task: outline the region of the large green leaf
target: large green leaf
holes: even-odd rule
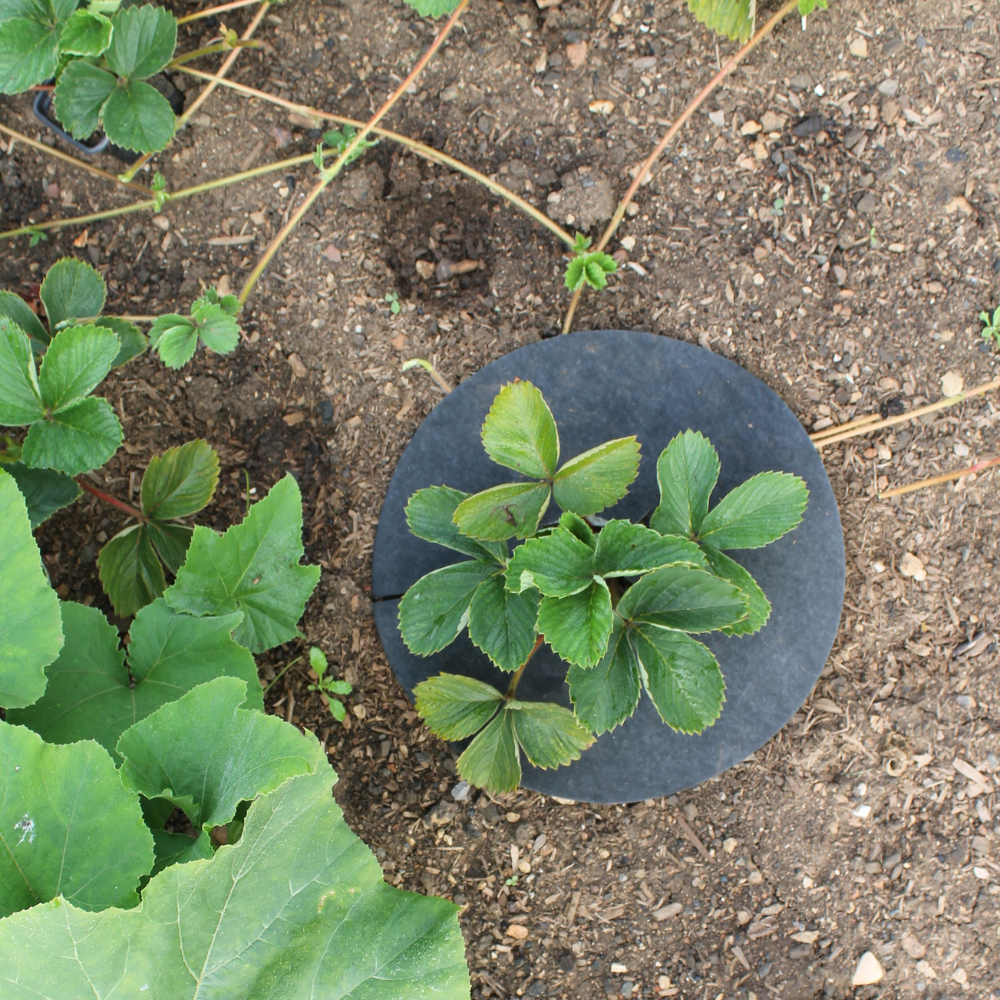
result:
[[[55,336],[64,320],[83,319],[88,320],[98,317],[106,302],[106,288],[103,278],[94,268],[80,260],[67,257],[59,260],[50,267],[40,287],[39,296],[45,308],[51,335]]]
[[[150,84],[142,81],[132,81],[125,86],[117,85],[102,108],[102,123],[109,140],[126,149],[149,153],[163,149],[173,137],[176,126],[176,120],[172,107],[164,96]]]
[[[472,741],[457,761],[457,768],[460,776],[474,786],[484,788],[495,794],[516,790],[521,778],[521,770],[511,711],[504,708]]]
[[[273,790],[296,775],[316,772],[326,758],[314,734],[304,733],[279,718],[240,707],[246,699],[246,683],[234,677],[220,677],[199,686],[135,724],[121,735],[116,750],[124,762],[120,771],[123,786],[150,799],[161,797],[184,811],[194,827],[208,832],[215,826],[231,822],[240,803]]]
[[[596,665],[605,654],[613,624],[612,602],[608,588],[603,579],[596,579],[583,591],[565,598],[542,597],[536,626],[555,653],[568,662],[586,668]]]
[[[176,583],[165,592],[166,601],[177,611],[197,615],[223,614],[240,609],[246,616],[236,631],[235,640],[257,653],[294,638],[306,603],[319,579],[320,567],[299,565],[303,555],[301,494],[294,478],[288,474],[271,489],[268,496],[253,506],[242,524],[232,526],[221,536],[205,526],[195,527],[186,561],[177,574]]]
[[[454,674],[440,674],[416,685],[414,689],[415,703],[418,712],[429,729],[441,738],[449,740],[460,740],[473,735],[491,719],[503,702],[502,694],[491,686],[475,679]]]
[[[525,755],[534,766],[545,769],[566,765],[580,758],[581,752],[593,744],[594,738],[579,722],[571,711],[559,705],[548,703],[511,701],[508,706],[513,718],[514,732]]]
[[[765,594],[748,571],[726,555],[706,545],[703,550],[709,567],[714,574],[737,587],[743,592],[748,608],[747,618],[721,630],[730,635],[743,635],[755,633],[766,624],[770,616],[771,606]]]
[[[0,291],[0,317],[5,317],[10,320],[24,332],[33,341],[33,349],[37,352],[42,352],[50,339],[49,333],[34,312],[20,296],[8,291]]]
[[[567,674],[567,681],[576,716],[586,728],[598,734],[614,729],[634,712],[641,694],[639,669],[623,623],[616,617],[606,653],[597,665],[588,669],[572,665]]]
[[[803,479],[790,474],[777,472],[764,472],[753,477],[729,493],[703,520],[698,539],[717,549],[745,549],[762,547],[779,538],[799,524],[808,501],[808,490]]]
[[[125,528],[104,545],[99,554],[97,562],[101,583],[113,606],[116,614],[123,618],[130,617],[162,595],[166,588],[166,581],[162,566],[154,549],[151,533],[146,525],[135,524]]]
[[[31,528],[35,529],[55,512],[72,503],[79,497],[82,491],[73,478],[55,470],[29,468],[22,463],[4,464],[3,469],[12,476],[26,503]]]
[[[64,127],[77,139],[85,140],[99,127],[102,108],[117,86],[116,76],[83,60],[72,60],[60,76],[54,91],[54,110]]]
[[[663,721],[676,730],[686,733],[700,733],[720,716],[724,699],[725,684],[715,657],[706,646],[682,633],[648,625],[639,625],[632,630],[631,637],[645,687]]]
[[[650,528],[623,520],[615,519],[607,522],[598,534],[595,558],[595,571],[603,577],[635,576],[670,565],[705,566],[705,559],[697,544],[686,539],[670,535],[661,535]]]
[[[25,502],[13,479],[7,472],[0,470],[0,523],[3,527],[0,537],[0,706],[9,709],[24,708],[41,698],[46,688],[45,667],[56,659],[63,645],[63,636],[58,599],[44,573],[38,548],[32,535]]]
[[[0,872],[0,917],[59,896],[86,910],[133,906],[138,900],[136,890],[140,878],[149,872],[153,863],[153,839],[143,820],[138,796],[125,790],[108,752],[90,740],[60,747],[46,743],[31,730],[0,722]],[[4,988],[4,996],[11,996],[9,982]]]
[[[757,0],[687,0],[688,6],[696,18],[707,27],[734,40],[745,41],[753,34]]]
[[[456,907],[444,900],[407,894],[387,884],[373,855],[349,830],[330,792],[333,772],[325,763],[319,774],[300,776],[256,801],[249,810],[240,842],[220,848],[212,859],[171,866],[151,879],[137,908],[88,913],[60,900],[14,915],[0,925],[0,977],[11,1000],[138,1000],[147,996],[167,1000],[275,1000],[310,997],[348,1000],[467,1000],[470,987]]]
[[[617,606],[617,613],[625,620],[688,632],[703,632],[730,627],[747,617],[746,601],[741,590],[725,581],[702,570],[677,567],[667,567],[645,576],[627,590]]]
[[[595,552],[567,528],[561,526],[541,537],[529,539],[515,549],[506,572],[507,587],[518,593],[530,588],[535,588],[544,595],[551,597],[564,597],[581,592],[590,586],[595,574]]]
[[[721,469],[718,453],[708,440],[696,431],[688,430],[674,437],[657,460],[657,476],[660,493],[660,502],[650,519],[650,526],[662,534],[672,534],[692,538],[697,534],[708,511],[710,498]]]
[[[205,507],[213,497],[218,483],[219,461],[217,453],[202,439],[195,439],[181,446],[172,448],[151,459],[143,477],[140,492],[143,513],[150,518],[162,520],[184,517],[195,513]]]
[[[553,498],[560,509],[584,516],[595,514],[621,499],[637,475],[640,449],[637,439],[633,436],[607,442],[577,456],[562,466],[556,474],[553,486]]]
[[[477,588],[496,571],[496,566],[475,560],[469,560],[451,565],[427,574],[411,586],[400,601],[398,615],[401,635],[408,648],[416,654],[426,656],[441,650],[456,638],[468,622],[470,605]]]
[[[27,335],[21,328],[5,316],[0,316],[0,425],[17,426],[30,423],[39,419],[45,414],[40,400],[35,365]]]
[[[55,71],[58,59],[58,29],[54,26],[29,17],[21,17],[3,21],[0,25],[0,93],[9,94],[20,93],[50,78]]]
[[[535,623],[538,611],[538,595],[533,592],[518,595],[506,589],[502,573],[486,579],[475,591],[470,605],[468,626],[470,639],[502,670],[513,671],[524,663],[534,647],[536,634]]]
[[[177,28],[176,20],[168,10],[148,4],[122,9],[112,17],[113,37],[105,57],[112,71],[121,77],[131,80],[143,80],[161,71],[172,58],[176,44]]]
[[[547,483],[506,483],[467,497],[456,509],[453,518],[461,533],[476,539],[490,541],[502,541],[512,537],[523,538],[534,535],[538,528],[541,518],[548,506],[552,489]]]
[[[112,752],[124,730],[200,684],[224,675],[246,681],[248,707],[263,708],[263,700],[252,655],[230,637],[241,621],[239,614],[202,619],[175,613],[160,599],[140,611],[132,624],[128,668],[117,631],[98,610],[73,603],[62,604],[63,627],[68,641],[59,656],[46,670],[49,682],[43,698],[29,708],[7,714],[10,721],[32,728],[50,743],[65,743],[92,738]]]
[[[409,499],[405,511],[408,526],[411,533],[417,537],[458,551],[473,558],[493,560],[499,563],[505,562],[507,557],[507,545],[503,542],[481,542],[460,533],[453,519],[455,509],[470,495],[445,486],[433,486],[416,491]]]
[[[43,404],[57,414],[63,409],[88,396],[107,375],[119,349],[119,341],[114,333],[102,327],[88,325],[69,328],[54,336],[43,358],[38,378],[40,391]]]
[[[24,463],[33,467],[58,469],[72,476],[87,472],[104,465],[118,449],[123,437],[121,424],[106,400],[98,397],[90,397],[67,405],[51,416],[32,425],[24,442],[22,456]]]
[[[482,427],[482,439],[485,449],[493,461],[528,476],[540,479],[551,477],[556,471],[559,455],[559,440],[555,421],[540,391],[531,382],[515,381],[504,386],[496,397]]]
[[[173,864],[182,864],[191,861],[211,858],[214,853],[210,836],[201,830],[196,838],[182,833],[170,832],[157,828],[152,828],[154,844],[155,861],[152,872],[154,875]]]
[[[91,57],[97,57],[109,46],[112,33],[111,20],[100,13],[85,9],[78,9],[63,25],[59,38],[59,48],[62,53]]]

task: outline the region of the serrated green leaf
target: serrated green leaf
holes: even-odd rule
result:
[[[158,555],[166,567],[171,573],[176,574],[183,563],[193,534],[193,528],[177,524],[150,524],[143,526]]]
[[[603,577],[637,576],[666,566],[682,564],[697,567],[705,565],[705,558],[697,544],[686,539],[671,535],[661,535],[650,528],[624,520],[612,519],[605,524],[598,535],[595,559],[595,571]]]
[[[790,474],[777,472],[763,472],[751,478],[729,493],[706,517],[699,532],[699,539],[720,550],[758,548],[777,540],[800,523],[808,501],[808,490],[803,479]]]
[[[118,85],[114,75],[83,60],[72,60],[60,75],[54,91],[54,111],[63,125],[76,139],[85,140],[100,126],[102,108]]]
[[[491,719],[503,702],[502,694],[491,686],[475,679],[454,674],[440,674],[417,685],[414,689],[415,707],[428,728],[443,740],[460,740],[473,735]]]
[[[547,769],[569,764],[580,757],[582,751],[591,746],[595,739],[580,723],[571,711],[559,705],[548,703],[511,701],[508,706],[512,716],[515,735],[528,760],[536,767]]]
[[[104,279],[93,267],[74,258],[67,257],[59,260],[50,267],[40,287],[39,296],[45,309],[50,331],[54,337],[64,321],[72,319],[91,319],[100,315],[106,300],[106,290]]]
[[[700,733],[719,718],[724,700],[725,684],[717,662],[711,651],[701,643],[680,632],[640,624],[632,630],[631,638],[645,687],[662,720],[673,729],[685,733]]]
[[[607,275],[617,270],[617,265],[613,258],[603,252],[589,255],[584,262],[584,274],[587,284],[599,291],[604,289],[607,285]]]
[[[38,379],[42,403],[57,415],[63,410],[89,395],[107,375],[119,349],[119,341],[114,333],[102,327],[88,325],[69,328],[54,336],[43,358]]]
[[[13,479],[6,471],[0,470],[0,524],[4,525],[0,537],[0,705],[8,709],[22,708],[38,700],[46,689],[45,667],[57,657],[63,645],[63,637],[58,600],[44,573],[38,548],[32,535],[26,505]]]
[[[26,465],[37,468],[53,468],[71,475],[77,475],[101,467],[117,450],[124,436],[121,425],[106,399],[90,397],[66,406],[50,417],[32,424],[23,446],[22,457]]]
[[[220,614],[241,609],[245,616],[236,633],[236,640],[254,652],[261,652],[295,637],[305,604],[319,580],[320,567],[299,565],[304,552],[302,537],[302,503],[298,483],[288,474],[271,489],[267,497],[252,506],[246,519],[220,536],[207,527],[196,526],[186,560],[177,575],[176,582],[165,593],[166,600],[175,610],[197,615]]]
[[[753,34],[757,0],[687,0],[688,6],[698,21],[710,29],[731,39],[744,42]]]
[[[533,587],[548,597],[564,597],[581,592],[590,586],[595,574],[595,551],[566,528],[560,526],[548,534],[528,540],[514,550],[506,572],[506,586],[516,594]]]
[[[117,85],[104,104],[101,114],[104,131],[112,142],[124,148],[144,153],[154,152],[163,149],[173,137],[176,126],[176,119],[172,107],[165,97],[150,84],[140,81],[132,81],[125,86]]]
[[[198,325],[200,338],[207,348],[218,354],[227,354],[232,352],[238,344],[241,330],[237,320],[220,304],[208,304],[195,309],[192,314]]]
[[[83,739],[94,739],[111,752],[124,730],[200,684],[221,676],[237,677],[247,683],[247,707],[263,709],[263,700],[253,656],[230,637],[240,622],[240,614],[201,618],[173,613],[161,598],[141,610],[131,626],[128,669],[117,632],[97,609],[67,602],[61,605],[66,644],[58,658],[47,667],[48,685],[43,698],[28,708],[7,714],[9,721],[29,727],[51,743],[68,743]]]
[[[467,498],[456,508],[453,519],[462,533],[478,540],[489,541],[502,541],[511,537],[524,538],[534,534],[549,503],[551,488],[546,483],[511,483],[490,488]]]
[[[515,670],[524,663],[533,649],[536,635],[535,625],[538,609],[537,593],[515,594],[505,588],[503,574],[497,574],[484,581],[475,591],[470,605],[468,627],[471,641],[486,654],[497,667],[508,672]]]
[[[411,652],[425,656],[435,653],[451,643],[468,623],[471,602],[476,589],[496,571],[496,567],[476,560],[457,563],[429,573],[412,585],[401,599],[398,610],[398,618],[402,638]]]
[[[55,71],[58,60],[58,31],[54,25],[42,23],[34,18],[19,17],[3,21],[0,25],[0,93],[9,94],[20,93],[50,78]]]
[[[44,416],[44,409],[40,401],[35,364],[28,338],[25,332],[5,316],[0,316],[0,426],[17,426],[31,423]]]
[[[35,529],[55,512],[72,503],[79,497],[82,491],[73,478],[55,470],[45,469],[32,469],[19,462],[2,465],[4,470],[12,476],[25,501],[31,528]]]
[[[571,259],[567,266],[565,277],[565,287],[571,291],[576,291],[584,282],[585,278],[584,269],[584,260],[583,256],[576,256]]]
[[[133,906],[139,900],[136,891],[140,877],[148,873],[153,865],[153,839],[143,820],[138,797],[124,789],[108,752],[90,740],[67,746],[50,746],[31,730],[0,722],[0,886],[0,917],[60,897],[86,910]]]
[[[210,836],[202,830],[196,838],[185,834],[167,832],[161,829],[152,829],[155,859],[152,871],[153,876],[173,864],[183,864],[191,861],[209,859],[214,854]]]
[[[422,16],[426,17],[437,18],[451,13],[458,6],[459,0],[405,0],[406,3],[414,9]]]
[[[198,332],[193,320],[178,314],[167,314],[157,318],[152,325],[149,334],[150,345],[167,367],[177,369],[187,363],[194,355],[198,342]]]
[[[746,602],[740,589],[703,570],[680,567],[668,567],[644,576],[629,588],[619,602],[617,612],[624,620],[688,632],[703,632],[730,627],[747,616]]]
[[[515,790],[520,782],[521,771],[511,712],[505,708],[476,736],[456,762],[459,775],[470,784],[496,794]]]
[[[49,333],[34,312],[20,296],[8,291],[0,291],[0,317],[5,317],[24,332],[32,342],[33,350],[38,353],[42,352],[50,339]]]
[[[584,516],[595,514],[621,499],[637,475],[640,449],[636,438],[632,436],[607,442],[573,458],[557,471],[553,485],[553,497],[559,508]]]
[[[752,634],[760,630],[767,622],[770,616],[771,606],[765,594],[748,571],[729,557],[705,544],[703,550],[709,567],[714,574],[737,587],[743,592],[748,608],[748,615],[744,620],[722,630],[725,634],[738,636]]]
[[[144,80],[161,71],[172,58],[176,44],[177,28],[176,18],[166,9],[147,4],[118,11],[112,18],[113,30],[112,42],[105,55],[106,60],[112,71],[120,77],[130,80]]]
[[[153,547],[151,535],[146,526],[136,524],[125,528],[105,544],[99,553],[97,562],[101,583],[117,614],[123,618],[130,617],[162,595],[166,588],[166,581],[161,564]]]
[[[565,598],[544,597],[540,600],[537,627],[555,653],[568,662],[586,668],[592,667],[600,661],[606,651],[613,624],[612,602],[607,585],[600,579],[592,582],[584,591]]]
[[[559,520],[560,525],[568,530],[592,549],[596,549],[597,541],[593,530],[585,520],[577,515],[567,511],[562,513]]]
[[[201,685],[143,719],[122,734],[115,749],[122,759],[121,780],[125,788],[151,799],[162,797],[184,812],[195,828],[207,831],[232,821],[240,804],[275,789],[297,775],[315,773],[326,758],[314,734],[304,733],[277,717],[241,708],[246,696],[246,683],[234,677],[220,677]]]
[[[58,1000],[155,997],[176,1000],[350,997],[360,1000],[467,1000],[470,987],[456,907],[446,901],[402,892],[387,884],[373,855],[349,830],[331,793],[334,774],[325,763],[320,773],[296,778],[251,805],[239,843],[221,848],[212,859],[171,866],[150,879],[138,908],[88,913],[60,900],[9,917],[0,936],[0,982],[15,983],[22,996]]]
[[[181,446],[172,448],[151,459],[142,480],[140,492],[142,510],[147,517],[158,520],[166,520],[188,516],[202,509],[211,501],[217,487],[219,474],[219,461],[217,453],[202,439],[196,439]]]
[[[606,652],[598,664],[588,669],[572,665],[567,674],[567,681],[576,716],[587,729],[597,734],[612,730],[626,720],[636,709],[641,691],[638,666],[621,619],[616,617]]]
[[[708,511],[711,494],[718,479],[721,467],[717,451],[705,437],[696,431],[688,430],[674,437],[657,460],[657,476],[660,493],[660,503],[650,518],[650,527],[662,534],[672,534],[690,538],[697,534]]]
[[[67,20],[63,26],[59,37],[59,47],[60,53],[91,57],[97,57],[107,48],[111,41],[112,29],[111,20],[100,13],[83,8],[75,11]]]
[[[517,381],[504,385],[494,400],[482,428],[482,442],[492,461],[531,477],[541,479],[550,477],[555,473],[559,456],[559,440],[555,421],[540,391],[530,382]]]
[[[481,542],[460,533],[453,519],[455,508],[470,495],[445,486],[432,486],[415,492],[410,498],[405,510],[406,519],[410,532],[417,537],[449,548],[477,559],[486,559],[503,565],[507,558],[507,545],[503,542]]]
[[[144,352],[148,346],[148,341],[135,324],[117,317],[105,317],[95,320],[93,325],[108,329],[118,337],[120,346],[119,351],[112,363],[113,368],[120,366]]]

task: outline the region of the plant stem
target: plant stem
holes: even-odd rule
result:
[[[70,164],[91,174],[118,185],[123,183],[118,177],[93,165],[78,159],[58,149],[46,145],[0,123],[0,131],[36,150],[57,159]],[[125,186],[144,195],[149,195],[149,189],[141,184],[128,182]]]
[[[525,660],[517,670],[512,677],[505,696],[506,700],[511,700],[514,696],[520,680],[529,662],[540,647],[544,640],[544,636],[540,635],[536,638],[535,644]]]
[[[335,178],[378,123],[394,106],[420,74],[451,32],[471,0],[461,0],[433,42],[408,75],[371,119],[354,137],[330,167],[322,172],[319,182],[315,185],[299,208],[276,235],[245,282],[239,295],[240,306],[244,305],[254,286],[283,243],[327,187]]]
[[[628,206],[637,190],[669,143],[700,106],[713,92],[764,39],[769,36],[777,25],[798,6],[798,0],[788,0],[754,35],[737,53],[733,55],[687,106],[670,128],[641,167],[627,193],[619,203],[612,219],[593,252],[603,251],[608,244],[624,218]],[[577,306],[586,282],[574,292],[564,323],[562,333],[569,333]]]
[[[200,19],[206,18],[217,15],[226,11],[241,8],[259,2],[259,0],[233,0],[230,2],[215,6],[202,10],[177,18],[177,24],[180,25]]]
[[[906,413],[882,419],[868,420],[864,418],[859,418],[842,427],[826,429],[811,436],[815,447],[819,449],[825,446],[912,420],[924,415],[950,407],[978,395],[1000,388],[1000,377],[970,389],[915,409]]]
[[[884,499],[909,493],[928,487],[954,481],[969,475],[980,472],[995,466],[1000,466],[1000,457],[994,457],[976,463],[971,466],[955,472],[940,475],[879,493],[879,499]]]
[[[259,48],[259,42],[242,39],[232,46],[225,42],[214,43],[186,53],[174,59],[169,63],[167,68],[176,70],[186,63],[205,56],[222,52],[233,51],[243,48]]]
[[[486,175],[459,160],[409,137],[377,126],[371,132],[405,147],[434,163],[448,167],[484,186],[495,194],[511,203],[548,230],[570,247],[574,245],[574,238],[553,220],[527,201]],[[323,111],[319,109],[284,99],[242,84],[182,66],[181,71],[202,80],[215,81],[225,87],[240,93],[257,98],[306,116],[361,128],[364,123],[359,120]]]
[[[277,682],[290,668],[303,659],[304,658],[300,655],[288,663],[274,678],[263,690],[262,694],[266,695]]]
[[[144,523],[148,520],[141,511],[125,503],[93,486],[81,476],[76,476],[75,480],[80,487],[85,491],[123,511],[139,521],[140,523]]]

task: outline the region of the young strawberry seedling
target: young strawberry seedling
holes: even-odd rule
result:
[[[521,780],[520,754],[540,769],[569,764],[602,733],[614,729],[633,714],[644,689],[663,721],[678,732],[699,734],[722,712],[725,684],[717,659],[694,635],[715,631],[738,637],[759,631],[771,615],[769,601],[748,572],[724,551],[763,547],[799,524],[809,496],[803,480],[780,472],[763,472],[734,489],[711,510],[709,502],[720,473],[720,457],[705,436],[690,430],[675,436],[656,463],[661,500],[646,524],[595,516],[624,497],[639,471],[639,444],[633,436],[608,441],[561,464],[558,428],[541,392],[531,383],[516,381],[501,388],[482,427],[482,442],[493,461],[527,478],[469,495],[444,485],[417,490],[406,507],[407,522],[413,535],[460,552],[468,558],[428,574],[411,586],[398,605],[401,636],[411,652],[428,657],[451,643],[464,629],[497,668],[513,675],[505,693],[474,678],[443,673],[416,686],[416,708],[432,731],[449,741],[475,737],[457,762],[463,779],[494,792],[513,790]],[[543,641],[565,662],[571,708],[516,698],[520,679]],[[544,519],[551,501],[563,511],[557,521]]]
[[[313,646],[309,650],[309,657],[310,665],[317,678],[316,683],[308,685],[309,690],[318,692],[324,696],[332,716],[339,722],[343,722],[346,715],[346,709],[344,703],[334,696],[346,696],[351,694],[353,690],[352,685],[346,681],[327,677],[328,661],[326,656],[319,647]]]

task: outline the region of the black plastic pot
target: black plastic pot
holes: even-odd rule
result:
[[[639,474],[626,499],[604,515],[643,519],[658,503],[655,466],[658,455],[676,433],[692,427],[707,435],[720,453],[723,471],[712,502],[758,472],[776,468],[805,478],[811,494],[804,520],[793,532],[766,548],[731,554],[753,574],[772,602],[772,618],[758,634],[749,637],[701,636],[717,655],[728,686],[721,719],[699,736],[680,735],[663,724],[645,694],[634,716],[613,732],[604,734],[571,766],[543,772],[522,761],[524,787],[565,798],[593,802],[630,802],[673,793],[706,780],[751,755],[779,731],[808,697],[827,659],[840,622],[845,578],[843,535],[834,495],[817,451],[794,414],[764,383],[728,360],[691,344],[639,332],[599,331],[544,340],[512,352],[465,381],[433,410],[405,449],[388,489],[376,536],[373,561],[373,593],[376,623],[392,669],[408,694],[419,681],[441,672],[467,674],[505,689],[507,680],[465,636],[429,659],[411,654],[401,640],[397,622],[398,599],[420,576],[463,557],[409,535],[404,516],[405,503],[416,489],[442,483],[471,493],[511,479],[513,474],[489,461],[479,439],[481,424],[500,386],[518,376],[540,387],[558,423],[564,460],[613,437],[636,434],[643,448]],[[544,645],[525,673],[517,693],[526,700],[552,700],[569,706],[564,664]],[[557,519],[559,512],[550,508],[545,521]]]

